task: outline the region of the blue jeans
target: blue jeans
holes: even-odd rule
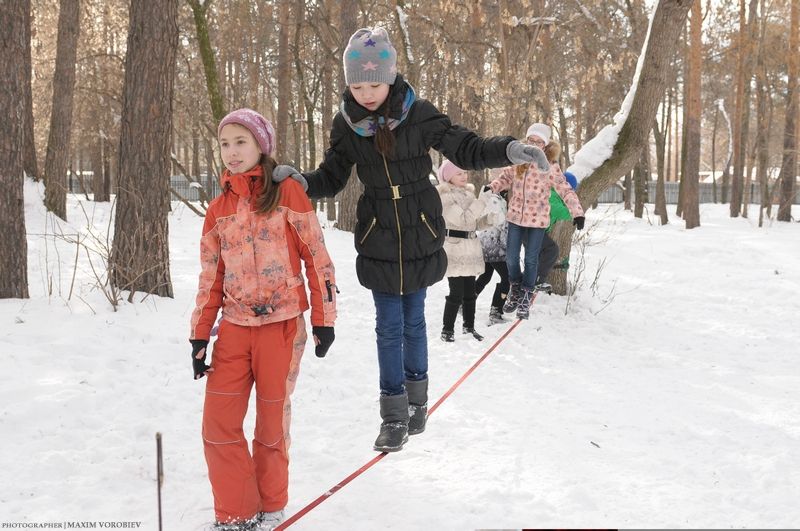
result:
[[[382,396],[403,394],[405,380],[421,380],[427,378],[428,360],[426,325],[424,311],[425,307],[426,287],[413,293],[398,295],[372,291],[376,310],[376,325],[377,345],[380,379],[379,383]]]
[[[546,228],[538,228],[524,227],[508,222],[508,228],[506,258],[510,282],[521,282],[524,287],[532,289],[536,283],[538,268],[538,259]],[[520,252],[523,245],[525,246],[524,273],[520,267]]]

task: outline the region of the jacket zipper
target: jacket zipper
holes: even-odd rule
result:
[[[425,212],[420,212],[420,215],[421,219],[433,236],[434,238],[438,238],[438,236],[434,230],[433,230],[428,221],[424,213]]]
[[[325,283],[328,296],[328,300],[329,302],[333,302],[333,298],[332,287],[334,287],[329,279],[326,279]],[[337,289],[337,294],[338,292],[338,287]]]
[[[400,278],[400,295],[403,295],[403,267],[402,244],[402,232],[396,200],[392,199],[395,213],[398,235],[399,264]],[[389,171],[386,156],[382,155],[387,177],[391,187],[394,187]]]
[[[365,241],[369,235],[376,224],[376,217],[373,217],[371,222],[366,232],[360,241],[360,245],[363,245]]]

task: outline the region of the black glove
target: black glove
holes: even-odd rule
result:
[[[577,229],[578,230],[582,230],[584,227],[585,221],[585,217],[583,216],[578,216],[573,219],[573,223]]]
[[[315,346],[315,355],[320,358],[325,357],[329,349],[335,338],[334,329],[333,327],[323,326],[313,326],[312,330]]]
[[[190,341],[192,345],[192,354],[191,354],[195,380],[200,379],[208,373],[213,372],[214,369],[205,364],[207,353],[207,349],[209,342],[208,340],[201,340],[195,339]]]

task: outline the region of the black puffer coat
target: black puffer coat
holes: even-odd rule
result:
[[[506,156],[506,147],[513,137],[481,138],[471,131],[453,124],[428,101],[419,98],[412,105],[405,119],[393,130],[396,141],[393,154],[385,160],[376,149],[373,136],[358,136],[340,111],[333,120],[330,146],[318,169],[304,175],[308,182],[308,195],[312,198],[332,197],[346,186],[352,165],[356,163],[357,175],[366,188],[358,202],[355,246],[358,254],[356,268],[360,284],[371,290],[396,294],[410,293],[432,285],[442,279],[447,268],[447,260],[443,248],[445,226],[439,194],[429,180],[432,164],[429,148],[438,150],[458,166],[465,169],[481,169],[511,165]],[[386,102],[393,106],[389,116],[394,116],[398,101],[402,103],[407,85],[399,75]],[[346,92],[345,101],[351,118],[358,109],[365,115],[370,112],[357,105]],[[400,198],[393,199],[392,184]]]

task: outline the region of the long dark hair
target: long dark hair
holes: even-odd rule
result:
[[[261,194],[255,199],[256,207],[256,212],[262,214],[267,214],[275,210],[278,206],[280,198],[279,184],[272,181],[272,174],[274,169],[278,163],[270,156],[262,153],[259,162],[263,173],[262,177],[263,181]]]
[[[389,127],[390,100],[395,87],[393,84],[383,105],[382,124],[379,118],[379,125],[375,135],[375,146],[377,151],[382,155],[388,157],[393,153],[395,145],[395,137],[394,133]]]

